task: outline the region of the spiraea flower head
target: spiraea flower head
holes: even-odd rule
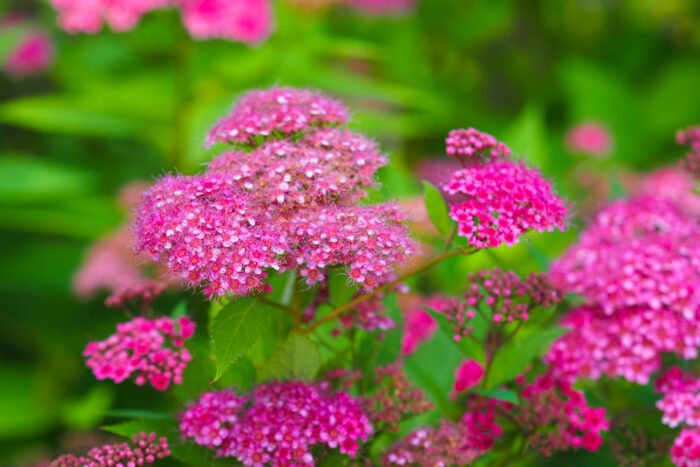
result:
[[[615,202],[597,216],[590,227],[581,235],[581,239],[554,263],[549,276],[552,281],[565,291],[581,294],[592,304],[600,306],[606,314],[612,314],[618,309],[632,307],[647,307],[656,311],[666,306],[692,320],[700,303],[700,250],[699,246],[700,230],[697,220],[683,212],[669,201],[644,197],[627,201]]]
[[[495,161],[509,158],[511,151],[504,143],[498,141],[496,138],[489,134],[481,132],[473,128],[467,129],[458,129],[450,131],[446,140],[446,150],[447,154],[456,158],[464,165],[472,165]]]
[[[484,376],[485,371],[482,365],[477,361],[472,359],[468,359],[461,364],[455,371],[455,378],[453,386],[453,391],[450,398],[455,399],[457,395],[479,384]]]
[[[263,90],[251,91],[238,101],[229,115],[220,120],[208,134],[206,145],[210,146],[218,142],[230,143],[235,142],[254,144],[260,139],[271,139],[282,136],[291,136],[303,131],[330,126],[342,125],[349,120],[348,109],[340,102],[319,93],[307,90],[283,87]]]
[[[677,367],[673,367],[656,380],[655,385],[656,391],[663,394],[663,398],[656,402],[656,406],[662,413],[662,423],[674,428],[681,424],[693,427],[700,427],[700,378],[684,371]]]
[[[636,189],[639,194],[643,196],[652,196],[662,198],[671,201],[676,205],[684,212],[696,218],[700,217],[700,195],[693,191],[697,183],[692,174],[682,168],[673,166],[658,169],[644,176]]]
[[[266,39],[273,29],[272,8],[269,0],[173,0],[181,7],[183,23],[193,37],[197,39],[226,39],[246,43],[257,43]]]
[[[93,448],[84,456],[77,457],[71,454],[63,455],[49,464],[49,467],[75,467],[134,466],[152,465],[156,461],[169,457],[171,453],[166,437],[157,438],[156,433],[148,433],[142,432],[132,437],[132,444],[126,443],[119,443]]]
[[[609,154],[612,148],[612,137],[609,131],[602,125],[595,123],[584,123],[571,128],[566,135],[566,142],[568,147],[575,152],[585,154],[596,157],[603,157]]]
[[[294,464],[313,465],[314,461],[311,451],[314,445],[322,444],[353,457],[359,448],[358,441],[365,441],[373,431],[368,419],[357,402],[345,392],[332,392],[326,382],[316,385],[299,382],[282,383],[266,383],[259,386],[252,392],[241,397],[228,390],[205,393],[181,414],[180,429],[185,437],[194,439],[196,443],[215,450],[218,456],[235,458],[245,465],[265,465],[278,466]]]
[[[393,278],[393,267],[413,254],[414,247],[404,223],[406,215],[394,204],[357,205],[367,187],[373,184],[372,175],[385,161],[374,142],[346,130],[320,127],[346,121],[346,111],[342,104],[318,93],[287,88],[253,91],[243,97],[230,116],[221,121],[210,135],[221,135],[220,129],[228,125],[238,128],[235,139],[228,129],[224,135],[248,144],[214,159],[204,174],[190,177],[166,176],[145,194],[136,214],[135,231],[138,238],[137,249],[146,252],[191,285],[203,286],[206,295],[219,296],[229,293],[239,296],[261,291],[269,270],[296,269],[308,286],[325,281],[328,267],[345,267],[352,283],[371,289]],[[264,140],[273,133],[277,138]]]
[[[136,385],[149,384],[158,390],[164,390],[171,384],[181,384],[184,370],[192,356],[184,346],[184,342],[194,334],[195,323],[184,316],[175,320],[168,317],[163,317],[152,320],[140,317],[117,325],[117,333],[102,341],[89,342],[83,353],[87,366],[91,369],[98,380],[110,379],[117,383],[133,377]]]
[[[683,130],[679,130],[676,135],[677,144],[690,146],[683,163],[684,168],[693,174],[697,177],[700,177],[700,126],[694,126]]]
[[[347,130],[333,129],[319,129],[311,132],[302,139],[294,141],[286,140],[269,141],[252,151],[226,152],[209,163],[208,172],[223,173],[231,176],[262,205],[276,204],[281,207],[296,208],[317,204],[341,202],[353,202],[365,196],[364,189],[374,185],[374,172],[388,161],[380,153],[375,142]]]
[[[144,14],[154,9],[168,7],[175,4],[175,0],[50,0],[53,7],[59,11],[58,24],[64,29],[70,32],[80,32],[95,33],[100,30],[104,20],[113,30],[124,31],[133,28],[140,20]]]
[[[420,297],[414,305],[405,311],[404,316],[405,327],[401,342],[401,351],[402,355],[409,355],[416,351],[420,344],[432,337],[438,327],[438,322],[424,309],[427,308],[442,313],[457,307],[457,299],[451,297],[436,296],[427,298]]]
[[[35,29],[27,32],[11,49],[5,59],[3,67],[5,73],[9,76],[19,78],[43,73],[48,69],[53,61],[55,53],[53,42],[48,34],[40,30]],[[0,19],[0,29],[2,28],[3,19]]]
[[[510,247],[519,242],[519,237],[531,230],[539,232],[551,232],[556,228],[563,231],[567,225],[569,207],[566,202],[555,193],[550,182],[544,178],[538,170],[527,167],[524,163],[505,160],[467,167],[454,173],[451,180],[444,186],[444,191],[460,201],[450,204],[450,217],[458,223],[458,234],[468,239],[469,244],[477,248],[497,247],[504,243]]]
[[[498,268],[494,268],[490,270],[484,270],[469,276],[470,284],[461,301],[451,307],[445,308],[442,312],[446,318],[453,326],[454,340],[458,341],[470,335],[474,328],[473,320],[479,315],[485,316],[480,307],[486,307],[490,313],[489,319],[496,324],[505,324],[517,321],[524,321],[528,320],[533,310],[539,307],[545,308],[560,303],[564,295],[550,283],[546,278],[539,274],[533,273],[523,279],[511,271],[503,271]]]
[[[680,467],[696,467],[700,466],[700,428],[695,428],[691,429],[683,429],[680,434],[675,440],[673,445],[670,451],[671,459],[675,466]]]

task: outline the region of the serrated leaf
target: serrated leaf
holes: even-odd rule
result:
[[[514,390],[504,389],[490,389],[488,390],[476,389],[471,392],[481,395],[485,397],[496,399],[518,405],[519,403],[517,395]]]
[[[271,379],[276,379],[281,381],[290,379],[303,380],[311,380],[316,374],[321,365],[320,352],[316,345],[308,337],[297,332],[292,332],[280,345],[270,358],[264,363],[259,372],[259,379],[263,381]]]
[[[496,353],[491,365],[487,380],[485,384],[486,389],[491,389],[509,381],[520,375],[531,362],[535,358],[541,355],[550,345],[556,339],[566,333],[569,329],[561,328],[552,328],[530,334],[524,337],[508,343],[504,346]]]
[[[450,234],[452,222],[448,214],[448,208],[439,190],[427,181],[423,182],[425,197],[424,195],[426,209],[430,219],[434,226],[442,235],[446,236]]]
[[[218,380],[232,363],[246,352],[255,344],[267,322],[267,306],[251,298],[242,298],[231,302],[222,308],[213,320],[210,326],[210,333],[216,365],[216,374],[213,381]]]

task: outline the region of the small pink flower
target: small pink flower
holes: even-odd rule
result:
[[[49,467],[92,467],[115,466],[131,466],[151,465],[157,460],[163,459],[171,455],[167,439],[166,437],[157,438],[156,432],[148,434],[142,432],[132,437],[131,443],[120,443],[91,448],[85,457],[77,457],[71,454],[63,455],[49,464]]]
[[[198,39],[223,38],[246,43],[257,43],[263,41],[270,35],[273,25],[271,6],[269,0],[180,0],[184,23],[192,36]]]
[[[462,363],[457,369],[455,373],[455,380],[451,397],[452,399],[456,398],[458,394],[464,392],[473,387],[479,384],[485,374],[483,366],[478,362],[472,359],[470,359]]]
[[[4,69],[7,74],[14,77],[22,77],[44,73],[52,63],[54,56],[54,47],[51,38],[43,32],[39,31],[31,31],[10,51],[4,65]]]
[[[600,157],[607,155],[610,151],[612,147],[612,138],[608,130],[599,124],[591,123],[579,125],[573,128],[567,133],[566,140],[568,146],[576,152],[589,154],[593,156]]]
[[[675,466],[680,467],[697,467],[700,463],[700,428],[696,428],[690,429],[683,429],[680,434],[675,440],[673,445],[670,451],[671,459]]]

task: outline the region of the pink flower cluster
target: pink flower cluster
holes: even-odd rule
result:
[[[543,178],[539,171],[527,167],[521,162],[514,162],[505,160],[469,167],[454,173],[451,180],[444,187],[444,191],[451,196],[460,195],[464,201],[454,203],[450,205],[450,217],[458,223],[459,235],[467,238],[470,245],[479,248],[497,247],[504,243],[509,246],[519,243],[519,237],[531,230],[539,232],[552,231],[556,228],[564,231],[569,213],[569,208],[565,202],[555,194],[549,181]]]
[[[475,399],[475,403],[458,423],[442,420],[437,428],[430,427],[417,429],[391,447],[382,457],[382,465],[444,466],[453,465],[462,466],[469,465],[492,447],[496,438],[502,434],[502,427],[495,422],[494,409],[499,403],[480,398]]]
[[[458,129],[450,131],[446,140],[446,153],[458,159],[463,165],[469,165],[480,164],[510,157],[511,151],[504,143],[498,141],[496,138],[489,134],[481,132],[473,128],[467,129]]]
[[[145,465],[151,465],[156,461],[170,456],[170,450],[166,437],[157,438],[156,432],[148,434],[142,432],[133,436],[132,441],[133,446],[128,443],[121,443],[103,446],[91,449],[86,456],[77,457],[71,454],[62,455],[51,463],[48,467],[93,467],[116,466],[133,467]]]
[[[140,386],[148,383],[158,390],[165,390],[171,383],[180,385],[185,367],[192,357],[188,350],[183,347],[184,341],[193,336],[195,329],[195,323],[186,317],[181,317],[176,320],[166,317],[150,320],[140,317],[128,322],[117,324],[117,333],[102,341],[89,342],[82,354],[87,358],[86,363],[98,380],[111,379],[118,384],[135,375],[134,383]]]
[[[567,145],[574,151],[578,153],[582,153],[598,157],[602,157],[608,154],[612,147],[612,138],[608,130],[604,127],[598,124],[593,123],[579,124],[567,132],[566,139]]]
[[[540,307],[549,307],[562,301],[563,295],[542,276],[534,273],[523,279],[511,271],[504,272],[497,268],[490,270],[484,270],[469,276],[470,285],[468,291],[464,295],[464,300],[452,307],[446,308],[443,312],[447,320],[453,323],[454,340],[458,341],[470,335],[474,328],[472,321],[479,313],[483,314],[480,308],[482,304],[488,307],[491,313],[491,320],[495,323],[508,323],[528,320],[533,309]]]
[[[22,34],[19,42],[13,45],[6,56],[3,68],[5,73],[9,76],[17,78],[40,74],[46,71],[50,66],[53,61],[55,53],[52,39],[47,33],[41,30],[33,28]],[[25,27],[23,18],[11,15],[0,19],[0,32],[14,28],[20,28]]]
[[[230,116],[220,122],[210,135],[210,140],[245,142],[251,150],[227,153],[214,160],[204,174],[192,177],[166,176],[146,193],[138,210],[135,228],[139,250],[146,252],[192,285],[204,285],[206,295],[246,295],[261,290],[269,269],[280,271],[296,268],[309,286],[326,279],[324,271],[328,267],[347,266],[350,280],[371,289],[392,277],[392,267],[412,254],[413,246],[404,223],[404,214],[393,204],[359,206],[354,204],[364,195],[362,189],[372,184],[372,175],[385,161],[371,141],[345,130],[318,128],[326,124],[345,121],[347,112],[338,102],[310,91],[287,88],[272,88],[264,91],[254,91],[241,99]],[[273,134],[287,139],[264,141]]]
[[[687,170],[697,177],[700,177],[700,126],[694,126],[677,132],[676,139],[679,145],[690,145],[690,150],[686,153],[686,157],[683,163],[686,170]]]
[[[360,303],[353,310],[340,316],[339,320],[343,327],[347,329],[354,327],[368,331],[374,331],[378,329],[383,331],[393,329],[396,325],[395,321],[385,314],[385,308],[382,300],[384,294],[377,294],[378,296]]]
[[[574,309],[562,320],[561,325],[572,330],[553,344],[544,359],[550,366],[550,370],[556,377],[571,381],[581,378],[597,379],[603,376],[622,377],[629,381],[647,385],[652,373],[660,369],[662,352],[672,352],[686,359],[696,358],[700,339],[700,328],[677,313],[666,308],[656,310],[634,307],[617,310],[612,316],[606,316],[599,307],[582,306]]]
[[[421,298],[417,304],[405,312],[404,317],[405,324],[404,331],[401,342],[401,351],[402,355],[409,355],[416,351],[420,344],[430,338],[434,334],[438,327],[438,322],[423,308],[426,307],[441,313],[445,313],[448,309],[452,309],[456,307],[456,299],[439,296],[429,298],[425,299]]]
[[[686,213],[694,217],[700,217],[700,196],[692,191],[696,186],[696,180],[689,172],[678,167],[665,167],[654,171],[643,178],[636,189],[639,194],[649,196],[654,196],[669,200],[675,204]]]
[[[528,443],[544,455],[549,455],[556,450],[578,449],[582,447],[591,451],[597,451],[603,443],[600,433],[609,429],[609,424],[605,417],[605,409],[588,406],[583,393],[572,388],[570,383],[553,379],[550,375],[536,376],[534,382],[524,385],[521,392],[521,403],[514,415],[524,433],[528,433]]]
[[[663,412],[662,423],[674,428],[681,424],[696,427],[700,426],[700,379],[681,370],[677,367],[673,367],[657,380],[655,384],[656,390],[663,394],[663,398],[656,403],[657,408]]]
[[[208,133],[206,142],[207,148],[219,142],[228,143],[236,142],[257,145],[266,140],[292,136],[300,132],[346,124],[349,119],[349,112],[341,102],[317,92],[302,89],[274,87],[269,89],[251,91],[239,99],[230,114],[221,119]]]
[[[259,385],[252,393],[240,398],[229,390],[205,393],[181,414],[180,428],[184,436],[193,438],[197,444],[216,450],[218,456],[234,457],[245,465],[261,466],[267,464],[274,466],[298,464],[313,465],[314,461],[310,449],[313,445],[324,444],[332,449],[339,448],[341,453],[354,456],[359,447],[358,440],[366,441],[372,430],[368,419],[363,413],[359,404],[344,392],[330,392],[325,384],[315,385],[299,382],[269,383]]]
[[[479,384],[485,373],[483,366],[475,360],[470,359],[463,362],[455,371],[455,380],[452,393],[450,398],[455,399],[457,395]]]
[[[272,28],[272,19],[271,6],[268,0],[91,0],[50,0],[53,7],[59,11],[58,23],[64,30],[74,33],[78,32],[95,33],[101,29],[104,22],[108,23],[114,30],[121,31],[132,29],[140,20],[143,15],[155,9],[179,7],[181,11],[184,25],[192,36],[198,39],[220,38],[250,43],[260,42],[268,37]]]
[[[676,467],[700,467],[700,428],[683,429],[680,434],[675,440],[670,452],[672,461]]]

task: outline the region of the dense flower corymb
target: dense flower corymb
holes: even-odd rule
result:
[[[690,150],[686,153],[686,157],[683,164],[686,169],[697,177],[700,177],[700,126],[695,126],[687,129],[678,131],[676,137],[678,144],[690,146]]]
[[[672,462],[678,467],[696,467],[700,466],[700,428],[686,429],[682,430],[679,436],[675,440],[670,452]]]
[[[522,163],[506,161],[499,161],[471,167],[455,172],[443,189],[451,196],[461,195],[462,201],[450,205],[450,217],[458,223],[459,235],[466,237],[470,244],[478,248],[496,247],[504,243],[511,246],[519,242],[519,237],[532,229],[539,232],[552,231],[557,228],[563,231],[566,225],[569,209],[566,203],[554,193],[551,183],[542,177],[539,171],[527,167]]]
[[[467,129],[458,129],[450,131],[446,140],[446,153],[454,157],[464,164],[469,165],[488,162],[509,157],[511,153],[510,149],[504,144],[491,135],[479,131],[473,128]]]
[[[338,448],[341,453],[354,456],[359,447],[358,440],[366,441],[373,430],[358,404],[345,392],[331,392],[325,383],[315,385],[299,382],[267,383],[259,386],[250,394],[239,397],[229,390],[206,393],[181,414],[180,428],[184,436],[194,438],[196,443],[215,450],[218,456],[233,457],[246,465],[264,465],[279,466],[299,463],[313,466],[313,457],[310,451],[313,445],[324,444],[332,449]]]
[[[147,252],[154,260],[164,263],[177,276],[194,285],[203,285],[205,294],[211,296],[229,293],[240,296],[260,291],[270,269],[282,271],[296,268],[308,286],[324,281],[329,267],[344,266],[352,282],[369,289],[393,278],[392,267],[413,254],[413,244],[408,235],[403,212],[393,204],[355,205],[364,195],[364,189],[373,184],[373,173],[386,162],[373,141],[346,130],[321,127],[346,120],[346,111],[339,102],[313,92],[288,88],[273,88],[265,91],[254,91],[240,100],[230,116],[221,121],[209,136],[215,139],[221,136],[247,143],[234,152],[227,152],[212,161],[204,174],[191,177],[166,176],[144,195],[135,224],[138,250]],[[280,140],[265,139],[273,134]]]
[[[121,466],[132,467],[146,465],[151,465],[156,461],[170,456],[170,450],[166,437],[159,437],[154,433],[147,434],[142,432],[132,437],[132,446],[128,443],[120,443],[93,448],[84,456],[77,457],[71,454],[63,455],[49,464],[49,467],[90,467]]]
[[[133,376],[137,385],[151,384],[156,390],[165,390],[171,383],[178,384],[182,383],[182,375],[187,364],[192,359],[189,351],[183,347],[184,342],[194,334],[195,323],[184,316],[176,320],[166,317],[150,320],[138,317],[131,321],[117,325],[117,333],[102,341],[90,342],[82,353],[87,359],[86,363],[98,380],[111,379],[117,384]]]
[[[610,151],[612,146],[612,138],[608,130],[599,124],[591,123],[577,125],[569,131],[566,136],[566,141],[569,147],[576,152],[581,153],[588,154],[593,156],[600,157],[607,155]]]

